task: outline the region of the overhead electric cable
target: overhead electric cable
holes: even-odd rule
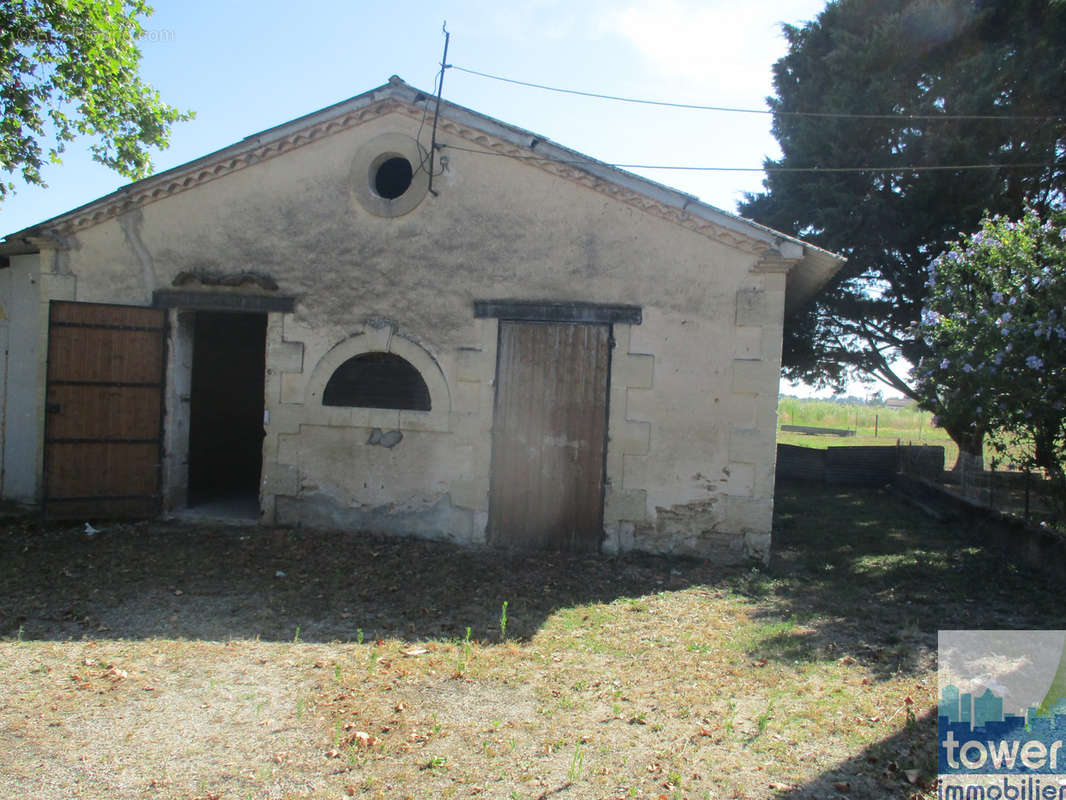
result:
[[[744,114],[773,115],[816,118],[909,121],[929,120],[936,121],[992,121],[1057,122],[1062,120],[1065,115],[1005,115],[983,114],[915,114],[898,113],[892,114],[803,111],[789,111],[695,104],[635,98],[574,89],[555,87],[539,83],[519,80],[450,64],[449,68],[472,75],[507,83],[554,92],[592,98],[637,104],[696,110]]]
[[[441,147],[479,155],[504,157],[519,160],[544,161],[582,166],[602,166],[621,169],[727,172],[832,173],[877,172],[907,172],[952,171],[994,169],[1039,169],[1060,167],[1060,164],[1030,163],[1007,164],[1003,163],[948,165],[906,165],[839,167],[742,167],[613,163],[587,159],[560,159],[545,155],[525,155],[483,150],[442,143]]]

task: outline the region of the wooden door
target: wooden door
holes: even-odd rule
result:
[[[609,325],[510,322],[501,320],[493,433],[492,474],[488,535],[490,543],[500,547],[576,551],[597,551],[601,543],[610,342]]]
[[[165,328],[165,310],[151,308],[52,301],[50,306],[42,511],[47,516],[85,519],[101,517],[143,517],[157,514],[160,506]]]

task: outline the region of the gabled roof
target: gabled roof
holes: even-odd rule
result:
[[[836,272],[845,261],[842,257],[762,225],[706,204],[694,197],[561,146],[544,137],[444,100],[440,102],[438,130],[499,154],[522,158],[525,162],[700,233],[712,239],[761,257],[760,267],[773,271],[788,271],[786,308],[790,311],[804,305]],[[247,137],[226,148],[127,185],[96,200],[5,237],[0,246],[0,255],[38,252],[41,241],[73,233],[136,208],[253,165],[389,113],[403,113],[420,119],[435,109],[435,98],[394,76],[386,84],[336,104]]]

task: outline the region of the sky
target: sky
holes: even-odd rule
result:
[[[801,25],[822,11],[826,0],[582,0],[460,0],[453,3],[310,0],[300,3],[273,1],[157,0],[141,41],[142,75],[170,105],[197,112],[195,120],[174,125],[170,148],[153,155],[156,172],[180,165],[268,128],[384,84],[394,73],[415,87],[432,92],[442,56],[444,23],[450,33],[448,64],[519,80],[600,93],[684,103],[763,109],[772,90],[772,64],[787,51],[781,24]],[[554,93],[502,83],[450,69],[444,75],[443,97],[609,163],[761,168],[764,158],[780,156],[767,114],[737,114],[643,106]],[[16,193],[0,207],[0,235],[12,233],[114,191],[129,181],[90,160],[85,147],[73,141],[60,164],[45,166],[46,189],[16,183]],[[744,193],[761,190],[762,172],[632,171],[695,196],[733,214]]]

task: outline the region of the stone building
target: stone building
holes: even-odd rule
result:
[[[0,247],[0,321],[4,498],[43,504],[46,515],[85,518],[243,508],[265,523],[362,529],[508,547],[694,554],[728,562],[768,557],[773,501],[776,408],[784,315],[809,300],[842,264],[839,257],[470,110],[442,101],[432,149],[433,98],[394,77],[384,86],[269,130],[7,237]]]

